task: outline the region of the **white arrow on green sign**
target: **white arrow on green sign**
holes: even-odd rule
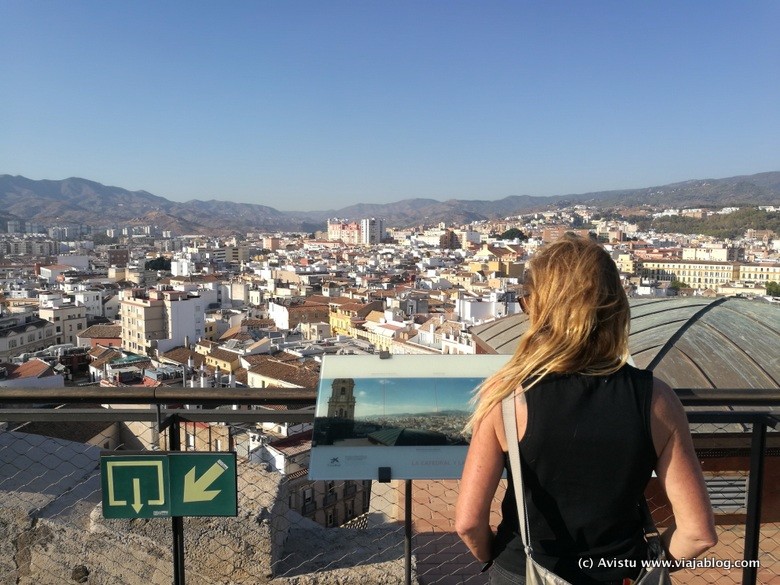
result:
[[[237,493],[236,456],[234,452],[226,453],[169,453],[169,460],[171,479],[171,512],[173,516],[237,516]]]
[[[200,478],[196,479],[196,474],[194,466],[187,472],[184,479],[183,503],[210,501],[220,494],[220,490],[207,490],[225,471],[227,467],[221,460],[211,466]]]

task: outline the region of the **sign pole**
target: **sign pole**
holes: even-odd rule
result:
[[[405,581],[406,585],[411,585],[412,581],[411,568],[412,546],[412,480],[406,480],[405,499]]]
[[[179,516],[172,516],[172,523],[173,547],[172,551],[174,564],[173,569],[174,585],[185,585],[184,550],[184,541],[183,518]],[[169,428],[170,446],[170,451],[180,451],[180,423],[178,415],[172,415]]]

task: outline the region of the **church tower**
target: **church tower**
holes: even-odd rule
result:
[[[354,388],[355,384],[354,379],[348,378],[339,378],[332,381],[332,394],[328,401],[328,418],[336,418],[354,420],[356,401],[354,395]]]

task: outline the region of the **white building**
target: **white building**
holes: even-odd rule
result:
[[[362,219],[360,222],[360,235],[362,244],[379,244],[384,238],[385,234],[384,219],[369,218],[371,219]]]
[[[85,309],[87,316],[93,316],[100,317],[104,316],[103,309],[103,301],[101,292],[96,290],[81,290],[73,292],[73,298],[76,305],[83,306]]]
[[[123,292],[120,302],[120,313],[122,329],[122,346],[125,351],[150,355],[155,351],[161,353],[183,344],[186,337],[194,341],[204,335],[206,301],[198,296],[192,296],[187,291],[157,290],[144,291],[136,289]]]

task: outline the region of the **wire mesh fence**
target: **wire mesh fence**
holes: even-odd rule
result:
[[[183,519],[184,563],[187,584],[287,583],[292,584],[325,583],[404,583],[410,570],[412,582],[423,585],[484,584],[488,579],[454,532],[454,507],[458,489],[458,480],[372,481],[309,481],[304,468],[283,474],[268,460],[249,450],[237,457],[238,516],[234,517],[188,517]],[[171,584],[175,570],[172,518],[105,519],[102,512],[100,453],[138,447],[139,436],[160,448],[170,448],[170,437],[164,433],[155,436],[155,422],[73,422],[66,411],[45,420],[3,423],[0,410],[0,585],[91,584]],[[745,553],[748,483],[750,479],[750,445],[743,426],[733,444],[728,442],[735,431],[725,423],[704,429],[703,435],[719,437],[712,447],[698,450],[716,506],[719,542],[699,563],[674,574],[675,583],[744,583],[741,563]],[[770,446],[762,453],[765,467],[757,583],[780,583],[780,468],[777,450]],[[191,439],[183,426],[183,450],[197,450],[219,446],[239,451],[242,426],[217,422],[192,428]],[[671,523],[669,504],[652,481],[648,493],[655,520],[661,528]],[[407,494],[411,501],[411,567],[407,567],[405,548]],[[497,526],[505,483],[503,479],[493,502],[491,522]],[[210,440],[199,443],[206,430]]]

